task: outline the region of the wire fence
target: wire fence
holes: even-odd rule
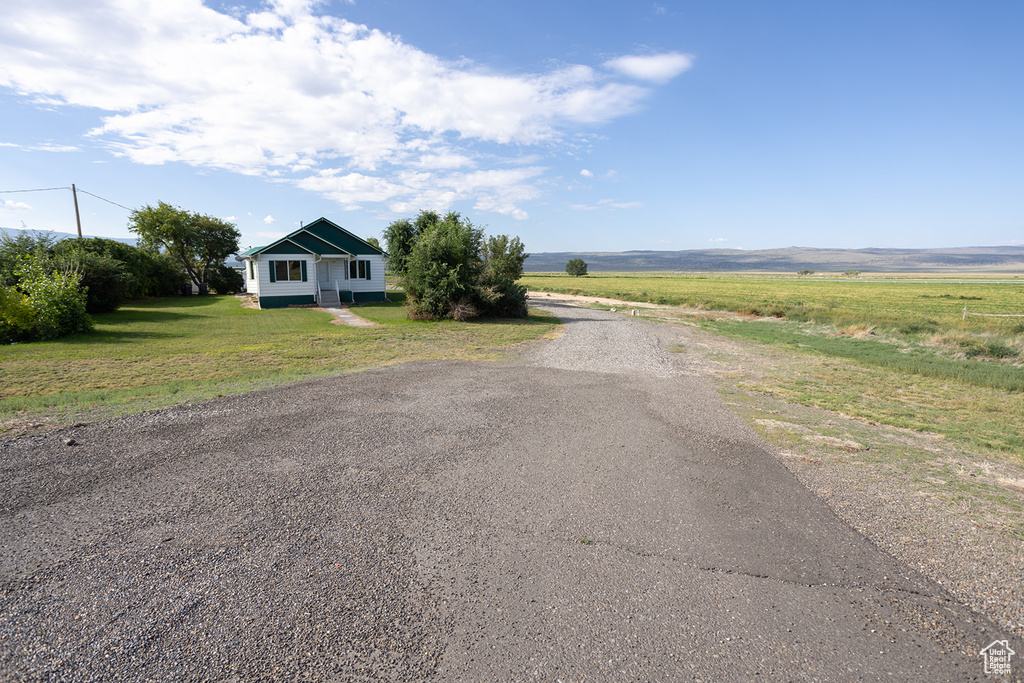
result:
[[[963,315],[963,320],[965,320],[968,315],[974,316],[995,317],[1024,317],[1024,314],[995,314],[981,313],[969,312],[965,304]]]

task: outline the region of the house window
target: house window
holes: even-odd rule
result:
[[[371,274],[370,261],[366,260],[351,260],[349,263],[349,271],[350,279],[372,279]]]
[[[271,282],[302,281],[306,281],[306,274],[305,261],[299,260],[279,260],[270,262]]]
[[[253,261],[250,259],[246,261],[247,269],[247,276],[249,280],[254,280],[253,265]]]

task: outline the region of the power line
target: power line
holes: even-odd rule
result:
[[[40,191],[65,190],[71,190],[71,187],[55,187],[53,188],[41,188],[35,189],[13,190],[5,190],[7,191],[0,190],[0,193],[6,194],[7,193],[39,192]]]
[[[78,191],[89,195],[106,202],[119,207],[128,211],[133,211],[134,209],[129,208],[111,200],[109,200],[87,191],[81,188],[77,188]]]
[[[72,187],[55,187],[51,188],[40,188],[17,190],[0,190],[0,194],[18,193],[47,191],[60,190],[72,190]],[[128,211],[133,211],[133,209],[80,188],[76,191],[84,193]]]

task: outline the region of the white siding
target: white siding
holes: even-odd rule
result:
[[[309,295],[315,294],[315,286],[316,268],[313,255],[307,254],[259,254],[255,264],[257,271],[257,277],[255,283],[256,290],[251,290],[263,297],[277,296],[286,296]],[[307,281],[284,281],[270,282],[269,261],[284,261],[287,260],[306,260]]]
[[[350,289],[354,292],[383,292],[385,289],[385,262],[382,256],[378,255],[370,255],[366,256],[358,256],[357,259],[370,261],[370,270],[371,280],[350,279],[348,282]]]

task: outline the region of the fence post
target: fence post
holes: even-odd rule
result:
[[[964,309],[963,318],[964,322],[966,320],[967,310],[967,304],[965,304]]]

